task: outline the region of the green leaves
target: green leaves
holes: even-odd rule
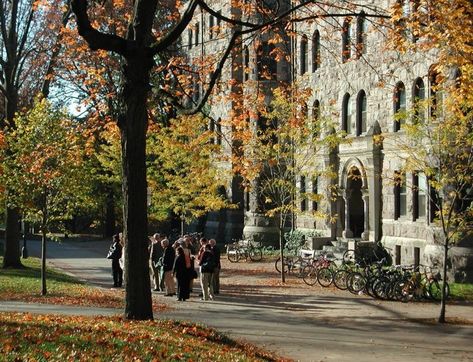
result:
[[[47,100],[37,98],[32,109],[25,113],[18,114],[15,120],[15,128],[5,130],[5,146],[2,150],[2,167],[1,181],[8,191],[7,200],[8,205],[19,207],[27,220],[41,223],[42,227],[48,228],[52,222],[65,220],[71,217],[79,208],[92,202],[88,195],[88,175],[84,168],[86,154],[84,150],[84,140],[81,135],[81,126],[73,122],[67,115],[57,108],[53,108]]]
[[[172,212],[188,222],[210,211],[214,211],[234,206],[226,199],[224,186],[228,184],[231,176],[229,170],[219,167],[219,163],[222,159],[222,147],[215,143],[217,135],[212,131],[207,129],[207,124],[209,120],[200,116],[188,116],[170,120],[169,126],[157,126],[149,131],[148,148],[148,183],[152,193],[150,210],[153,216],[158,219],[165,219]]]

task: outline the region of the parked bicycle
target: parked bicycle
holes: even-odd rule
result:
[[[230,262],[235,263],[241,260],[246,260],[250,259],[252,261],[262,261],[262,246],[255,246],[251,241],[243,240],[226,245],[227,257]]]

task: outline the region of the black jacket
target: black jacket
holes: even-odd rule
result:
[[[174,266],[175,256],[175,251],[173,247],[169,246],[164,249],[163,264],[163,271],[172,271]]]
[[[121,258],[122,254],[122,247],[120,243],[118,242],[113,242],[111,246],[110,247],[107,257],[107,259],[117,260]]]

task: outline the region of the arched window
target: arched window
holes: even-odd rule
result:
[[[367,98],[365,93],[362,89],[358,94],[357,98],[357,102],[356,125],[356,135],[358,136],[362,134],[366,133],[367,127]]]
[[[352,110],[350,99],[350,94],[346,93],[344,96],[342,104],[342,130],[349,134],[351,133],[352,127],[351,123]]]
[[[351,29],[351,18],[346,18],[343,24],[342,33],[342,61],[345,62],[349,59],[351,58],[351,40],[352,36]]]
[[[249,50],[247,46],[246,45],[243,49],[243,66],[244,64],[243,71],[243,76],[245,81],[249,79],[249,71],[250,73],[249,64]]]
[[[300,44],[300,75],[304,75],[307,71],[308,59],[308,43],[307,36],[304,35],[301,39]]]
[[[440,74],[436,71],[434,67],[432,67],[429,72],[429,116],[433,119],[441,116],[442,112],[442,93],[440,87]]]
[[[213,39],[214,31],[215,22],[214,18],[215,19],[213,15],[209,15],[209,39]]]
[[[312,107],[312,134],[315,139],[319,136],[321,127],[320,112],[320,102],[317,100],[315,100]]]
[[[320,66],[320,34],[318,30],[316,30],[313,35],[312,40],[312,72],[315,72]]]
[[[365,16],[364,12],[362,12],[358,18],[357,21],[356,49],[356,53],[358,58],[362,56],[361,55],[366,53],[367,47],[367,41],[368,23]]]
[[[394,132],[399,131],[405,123],[406,119],[406,92],[404,84],[400,82],[396,84],[393,102],[394,110]]]
[[[188,48],[191,49],[193,44],[193,33],[192,29],[188,29]]]
[[[413,101],[413,123],[422,122],[425,116],[424,106],[425,98],[425,86],[422,78],[417,78],[414,84],[412,93]]]
[[[200,25],[198,21],[195,26],[195,45],[197,46],[199,44],[200,34]]]

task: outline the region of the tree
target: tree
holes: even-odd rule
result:
[[[30,0],[19,0],[5,1],[1,0],[0,8],[0,93],[5,103],[5,113],[0,128],[5,129],[6,125],[13,126],[13,120],[20,107],[31,106],[34,96],[42,90],[46,92],[49,88],[49,84],[58,42],[58,29],[60,24],[68,19],[67,10],[63,12],[56,2],[46,0],[40,3]],[[16,209],[6,208],[5,255],[3,263],[3,267],[21,267],[19,245],[19,215]]]
[[[405,141],[396,139],[394,144],[399,149],[404,165],[401,171],[424,177],[427,181],[422,190],[418,183],[412,185],[414,192],[425,194],[430,202],[431,216],[438,232],[435,240],[443,247],[442,276],[446,280],[449,261],[449,250],[456,242],[468,242],[473,229],[473,128],[473,95],[471,91],[473,84],[473,34],[466,30],[473,26],[473,3],[468,0],[453,1],[441,0],[439,1],[418,1],[410,11],[404,11],[400,1],[393,9],[393,27],[391,37],[391,47],[402,52],[422,51],[434,59],[434,64],[429,73],[430,91],[426,100],[418,100],[406,114],[399,116],[411,121],[405,125],[406,137]],[[438,322],[445,322],[446,303],[445,296],[445,285],[443,285],[441,305]],[[386,138],[385,143],[393,140]]]
[[[306,213],[329,220],[334,216],[325,214],[321,209],[309,211],[308,206],[300,207],[310,202],[319,202],[333,194],[334,190],[307,190],[305,179],[314,182],[318,178],[324,178],[329,180],[334,177],[333,170],[320,165],[321,155],[330,153],[343,139],[343,132],[331,131],[335,128],[330,119],[320,116],[320,110],[317,110],[318,117],[308,117],[304,101],[308,96],[309,90],[298,90],[296,85],[295,88],[278,88],[274,90],[274,97],[267,112],[261,112],[259,119],[255,120],[255,126],[247,129],[251,132],[245,136],[246,140],[240,163],[250,166],[241,172],[247,176],[246,180],[248,185],[253,185],[253,191],[260,196],[260,211],[269,217],[277,217],[279,236],[280,258],[284,261],[284,232],[289,223],[295,228],[295,215]],[[282,282],[285,282],[285,274],[281,273]],[[325,130],[324,136],[320,137],[321,130]],[[329,189],[331,183],[327,182]]]
[[[149,164],[149,184],[152,194],[150,211],[159,219],[168,217],[170,211],[178,216],[181,221],[181,234],[184,234],[184,222],[188,223],[209,212],[232,207],[225,196],[218,192],[227,183],[232,171],[218,166],[222,156],[221,150],[222,146],[216,142],[215,133],[211,130],[205,130],[208,119],[199,115],[194,116],[184,116],[171,120],[167,126],[156,126],[150,133],[148,150]]]
[[[64,113],[52,107],[46,100],[38,98],[31,110],[15,118],[15,129],[6,131],[4,138],[2,177],[3,184],[12,192],[7,200],[8,205],[19,209],[23,214],[24,219],[40,225],[42,237],[42,258],[41,275],[42,285],[41,294],[45,296],[47,292],[46,283],[46,237],[51,230],[51,226],[68,219],[79,209],[93,203],[89,197],[89,184],[85,167],[85,153],[84,141],[81,135],[81,126],[70,121]]]
[[[169,55],[194,17],[197,7],[228,25],[229,29],[220,57],[210,56],[213,66],[208,63],[202,67],[203,72],[199,78],[203,81],[204,91],[201,98],[189,112],[197,113],[209,99],[225,64],[244,35],[261,32],[286,22],[293,12],[313,2],[304,0],[293,7],[280,6],[282,2],[276,1],[274,6],[269,6],[264,2],[231,0],[232,8],[243,10],[239,16],[226,16],[212,9],[208,2],[201,0],[190,0],[184,10],[182,2],[141,0],[135,1],[132,13],[128,15],[129,22],[126,34],[107,33],[100,31],[100,27],[90,21],[88,14],[89,1],[84,0],[72,0],[72,8],[76,16],[79,35],[85,39],[91,49],[108,51],[119,55],[123,62],[122,80],[123,89],[120,95],[122,113],[117,121],[121,132],[123,181],[124,219],[124,236],[127,244],[126,251],[126,292],[125,315],[128,319],[152,319],[150,284],[147,261],[147,194],[145,154],[146,135],[148,122],[148,99],[151,86],[150,74],[154,67],[163,75],[162,79],[171,80],[167,85],[161,81],[155,85],[154,90],[161,99],[173,104],[179,103],[177,99],[188,93],[177,85],[180,80],[189,79],[187,75],[170,73],[170,68],[177,69],[180,63]],[[157,10],[163,12],[169,8],[171,12],[166,18],[174,25],[157,34],[153,34],[152,30]],[[326,11],[321,14],[318,8],[313,11],[313,18],[331,16]],[[172,13],[173,9],[182,10],[182,16]],[[177,96],[172,94],[172,89],[179,89]],[[345,9],[351,9],[351,2]]]

